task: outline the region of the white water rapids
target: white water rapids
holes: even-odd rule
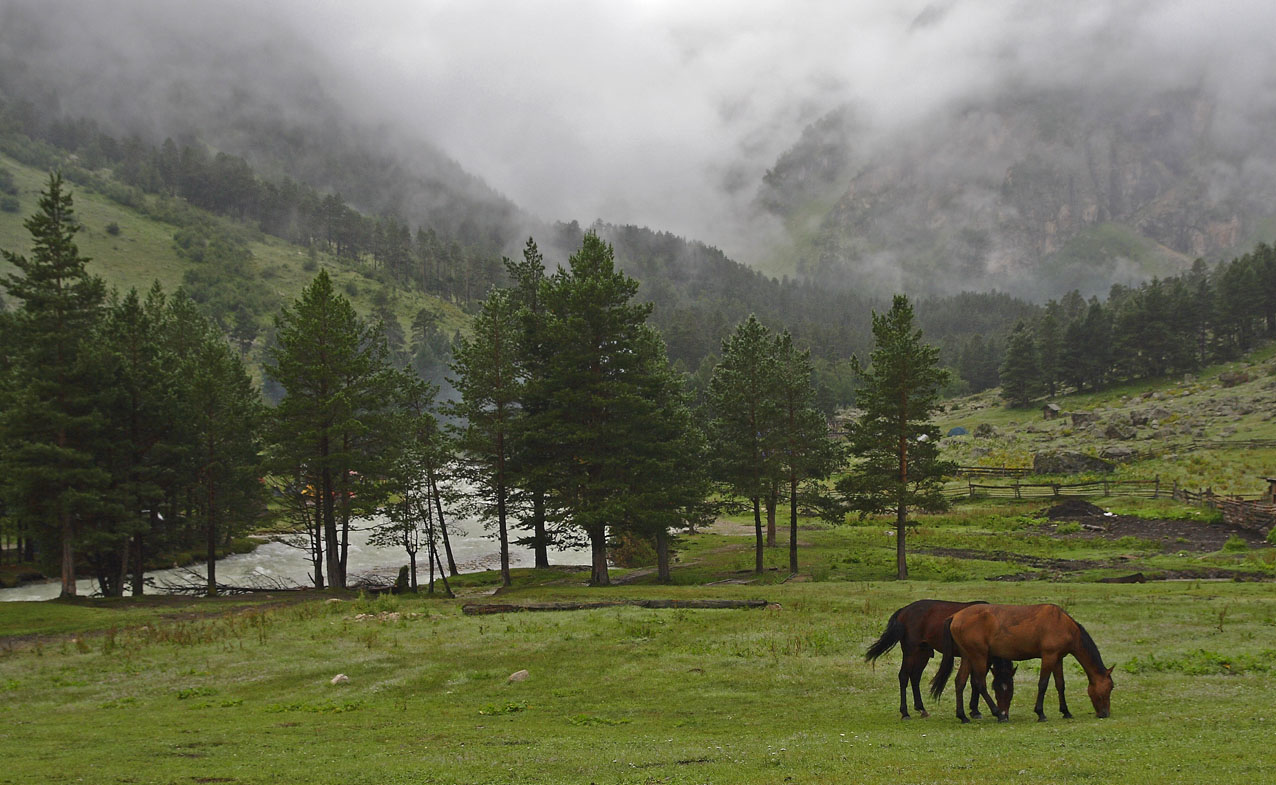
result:
[[[310,586],[312,565],[308,551],[279,542],[267,542],[248,553],[231,555],[216,562],[216,575],[219,583],[229,585],[250,585],[263,581]],[[358,521],[360,528],[351,532],[347,572],[351,582],[371,573],[389,582],[393,581],[402,565],[407,564],[407,553],[401,548],[380,548],[368,544],[372,521]],[[499,568],[499,544],[485,533],[482,524],[475,520],[454,519],[447,522],[454,557],[461,572],[470,572]],[[0,590],[0,601],[36,601],[56,598],[61,590],[58,580]],[[192,581],[191,570],[201,576],[206,574],[202,564],[190,567],[149,571],[145,575],[161,587],[166,583],[188,583]],[[550,559],[553,564],[586,564],[590,561],[587,549],[550,551]],[[534,565],[534,553],[529,549],[510,545],[510,567],[529,567]],[[428,552],[423,548],[417,555],[418,584],[424,585],[429,576]],[[83,579],[77,581],[77,591],[82,596],[90,596],[99,589],[95,580]],[[440,542],[440,559],[446,566],[446,558]],[[147,593],[158,593],[148,586]]]

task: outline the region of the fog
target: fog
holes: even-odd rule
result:
[[[643,224],[715,244],[742,261],[762,259],[778,228],[752,209],[762,177],[809,123],[842,104],[853,104],[864,126],[856,148],[864,156],[908,128],[941,121],[947,109],[1014,89],[1097,85],[1117,93],[1206,86],[1218,97],[1219,143],[1240,150],[1266,132],[1276,94],[1269,37],[1276,24],[1276,3],[1143,0],[1083,4],[1002,0],[977,2],[762,0],[711,3],[470,0],[463,2],[183,2],[7,0],[0,8],[0,62],[20,48],[29,73],[8,73],[9,82],[30,77],[57,89],[63,110],[73,114],[115,113],[119,123],[152,137],[216,127],[228,103],[283,114],[296,120],[355,127],[389,150],[435,148],[541,219]]]

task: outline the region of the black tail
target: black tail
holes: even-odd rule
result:
[[[930,686],[930,694],[932,698],[938,699],[952,673],[955,657],[955,645],[951,631],[951,617],[944,622],[943,645],[943,658],[939,668],[932,680]]]
[[[867,650],[865,654],[865,660],[870,662],[875,660],[887,652],[903,639],[905,628],[898,620],[899,611],[896,611],[890,618],[884,632]]]

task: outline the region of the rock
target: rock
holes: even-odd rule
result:
[[[511,674],[507,679],[507,683],[522,682],[529,678],[530,675],[529,671],[525,669],[521,669]]]
[[[1104,432],[1105,438],[1113,440],[1129,440],[1135,438],[1136,434],[1133,428],[1127,425],[1118,423],[1114,423],[1107,426]]]
[[[1075,412],[1070,415],[1074,427],[1078,427],[1095,423],[1098,421],[1098,414],[1090,412]]]
[[[1220,374],[1219,379],[1223,387],[1228,388],[1249,382],[1251,378],[1248,373],[1239,371],[1227,372]]]
[[[1149,418],[1163,421],[1171,417],[1171,412],[1167,409],[1163,407],[1155,407],[1148,412]]]
[[[339,673],[331,679],[330,683],[333,685],[348,683],[350,681],[349,677],[345,674]]]
[[[1035,453],[1033,461],[1033,473],[1050,475],[1065,474],[1100,473],[1112,473],[1116,467],[1110,461],[1076,452],[1066,451]]]
[[[346,601],[344,599],[338,598],[328,598],[325,602],[325,604],[342,603]]]
[[[1150,417],[1147,411],[1131,411],[1129,416],[1130,418],[1130,424],[1133,426],[1144,426],[1148,424]]]
[[[992,438],[999,435],[998,429],[990,423],[981,423],[975,427],[973,434],[976,438]]]
[[[1132,460],[1137,454],[1135,450],[1129,447],[1121,446],[1112,446],[1106,448],[1101,451],[1101,456],[1106,459],[1118,462],[1126,462]]]

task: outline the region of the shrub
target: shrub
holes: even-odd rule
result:
[[[1228,539],[1223,546],[1223,550],[1227,552],[1240,552],[1247,551],[1249,547],[1246,541],[1238,535],[1232,534]]]
[[[16,213],[20,211],[20,202],[16,197],[9,195],[0,196],[0,211],[11,213]]]
[[[106,225],[105,230],[109,236],[117,236],[121,233],[121,229],[117,222],[111,222]]]

